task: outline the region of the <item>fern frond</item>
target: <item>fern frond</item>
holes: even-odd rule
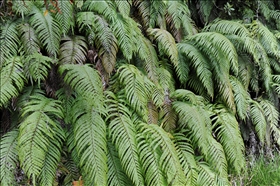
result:
[[[0,93],[0,108],[5,107],[6,105],[12,97],[16,97],[22,89],[24,86],[24,81],[25,79],[23,75],[22,65],[22,61],[21,57],[12,57],[14,58],[10,58],[5,62],[0,71],[1,86]]]
[[[124,87],[125,94],[129,102],[133,109],[135,109],[139,115],[144,117],[145,120],[147,120],[147,112],[148,94],[143,74],[134,66],[132,65],[122,65],[118,70],[119,78],[120,82]]]
[[[107,163],[107,151],[106,144],[107,146],[106,133],[106,125],[104,121],[101,116],[102,113],[96,105],[95,100],[90,97],[85,98],[77,99],[74,105],[73,105],[75,109],[72,109],[72,121],[70,122],[74,124],[74,135],[75,147],[74,147],[77,151],[79,158],[79,165],[82,171],[83,179],[87,185],[107,185],[107,174],[108,170]],[[98,104],[103,104],[99,102]],[[102,107],[102,105],[98,107]]]
[[[82,65],[67,64],[59,66],[59,70],[60,74],[64,74],[65,72],[64,80],[70,87],[83,96],[89,98],[91,98],[97,101],[96,104],[97,108],[99,107],[103,107],[103,105],[99,105],[99,103],[103,103],[104,98],[103,97],[103,93],[101,79],[97,71],[98,70],[93,69],[90,65]]]
[[[181,69],[178,69],[178,52],[175,41],[173,37],[168,31],[161,29],[152,29],[150,28],[146,31],[157,41],[159,48],[160,52],[166,53],[165,54],[169,57],[170,57],[171,62],[175,68],[176,72],[177,72]]]
[[[198,173],[197,184],[198,186],[202,186],[210,184],[211,185],[216,186],[216,176],[214,171],[212,170],[211,169],[207,163],[203,162],[198,162]]]
[[[142,129],[142,132],[145,137],[146,138],[151,140],[151,144],[150,146],[154,149],[158,148],[156,147],[161,147],[163,152],[160,157],[160,158],[159,162],[162,168],[167,180],[167,183],[173,185],[171,184],[178,185],[186,185],[187,179],[186,181],[185,175],[182,169],[178,155],[174,144],[171,140],[171,136],[166,133],[162,128],[157,125],[151,125],[143,124],[141,125]]]
[[[78,12],[77,15],[76,21],[80,32],[81,31],[83,30],[86,31],[87,34],[92,33],[94,29],[94,25],[95,15],[93,12]]]
[[[107,143],[108,145],[108,152],[107,156],[108,160],[108,186],[129,186],[133,185],[133,184],[122,169],[121,163],[119,157],[118,158],[118,153],[112,143],[108,141]]]
[[[116,60],[116,56],[118,49],[118,42],[108,24],[102,17],[96,15],[95,20],[95,26],[96,38],[96,43],[97,47],[99,50],[99,56],[100,56],[102,60],[102,64],[106,72],[110,74],[113,70],[115,66]]]
[[[118,0],[114,0],[115,3],[117,8],[121,15],[125,17],[128,16],[129,16],[131,7],[131,3],[128,1]]]
[[[197,76],[206,90],[207,90],[208,95],[213,98],[214,94],[214,87],[212,79],[212,75],[211,68],[207,59],[197,48],[192,45],[188,43],[179,43],[177,45],[179,52],[186,56],[186,57],[189,61],[191,63],[191,67],[195,68]]]
[[[121,100],[117,97],[114,94],[110,93],[108,98],[109,98],[107,103],[108,107],[109,114],[108,118],[110,121],[108,128],[110,137],[118,152],[122,166],[127,175],[132,181],[135,185],[139,186],[140,185],[144,185],[144,181],[139,160],[139,153],[137,148],[136,133],[136,128],[133,123],[131,119],[131,114],[129,110],[123,105]]]
[[[159,163],[160,154],[157,149],[155,149],[150,145],[151,141],[151,140],[145,138],[142,134],[138,134],[137,137],[138,145],[140,160],[142,163],[143,170],[145,174],[144,173],[145,183],[148,185],[167,185],[166,180],[161,169],[161,167]]]
[[[18,135],[18,131],[19,130],[15,129],[2,136],[1,138],[0,147],[1,154],[0,155],[0,163],[1,169],[0,171],[1,175],[0,179],[1,183],[1,185],[5,186],[16,185],[15,174],[16,169],[17,171],[17,165],[19,161],[18,158],[18,144],[17,139]]]
[[[34,28],[33,28],[27,23],[22,23],[24,24],[20,24],[18,27],[21,34],[21,39],[22,45],[24,50],[27,55],[30,55],[36,52],[39,52],[40,50],[40,43],[35,32]]]
[[[230,81],[232,85],[232,87],[234,94],[234,98],[237,110],[237,113],[240,119],[244,120],[246,118],[248,109],[249,108],[249,104],[248,100],[250,99],[250,95],[249,94],[245,89],[242,83],[236,78],[232,76],[230,76]]]
[[[263,143],[265,142],[265,138],[267,129],[267,122],[266,120],[264,111],[259,103],[253,100],[250,100],[250,116],[252,120],[252,122],[255,128],[255,130],[260,141]]]
[[[79,63],[77,64],[82,64],[86,61],[87,49],[87,44],[84,37],[82,36],[76,36],[78,35],[71,37],[66,37],[62,38],[62,42],[63,42],[60,47],[60,63],[65,64],[74,64]]]
[[[208,23],[210,18],[210,16],[214,6],[214,2],[212,1],[199,1],[199,15],[200,13],[202,18],[204,22],[204,23]]]
[[[18,140],[19,152],[19,158],[22,169],[24,170],[28,178],[32,179],[32,182],[35,183],[43,167],[47,152],[50,145],[50,141],[55,139],[54,137],[57,126],[53,119],[54,117],[63,118],[62,109],[59,101],[44,97],[45,96],[31,96],[31,99],[25,106],[22,110],[21,116],[25,119],[20,124]]]
[[[35,30],[41,43],[45,46],[48,53],[52,56],[56,57],[59,50],[59,45],[61,34],[61,30],[59,25],[57,21],[49,14],[44,15],[45,8],[41,9],[35,5],[33,5],[30,13],[30,17],[29,22]]]
[[[56,13],[55,18],[59,24],[61,28],[62,32],[63,35],[66,36],[71,28],[72,32],[73,31],[74,24],[74,10],[73,5],[70,1],[60,0],[56,2],[58,2],[58,7],[60,11]]]
[[[222,33],[220,34],[227,35],[236,35],[242,38],[243,39],[247,37],[250,37],[250,33],[249,31],[244,25],[237,21],[223,20],[218,20],[216,21],[215,21],[210,24],[203,29],[204,31],[215,32]]]
[[[53,65],[54,61],[53,59],[43,55],[36,52],[31,55],[28,55],[25,59],[25,63],[24,70],[26,78],[30,80],[33,85],[33,81],[36,82],[38,82],[38,86],[40,86],[40,83],[41,81],[46,79],[47,77],[52,63]]]
[[[222,145],[228,162],[229,162],[230,167],[231,167],[239,174],[241,171],[245,166],[245,158],[244,153],[245,149],[242,137],[239,128],[238,123],[234,115],[225,110],[219,109],[220,110],[215,110],[215,115],[212,117],[213,127],[219,141]]]
[[[56,173],[58,166],[58,164],[61,158],[61,154],[63,142],[65,141],[65,135],[63,130],[59,124],[58,125],[58,121],[56,121],[56,128],[54,128],[54,133],[53,140],[50,140],[50,142],[47,153],[46,153],[44,162],[43,164],[43,168],[41,169],[39,177],[38,177],[40,185],[48,186],[52,186],[54,183],[56,176],[57,176]]]
[[[0,67],[2,67],[4,62],[9,58],[10,58],[13,56],[17,56],[20,42],[19,36],[17,28],[17,22],[15,21],[9,21],[5,23],[7,24],[1,24],[0,29]]]
[[[188,138],[186,138],[184,134],[180,133],[176,133],[175,132],[173,141],[176,146],[176,150],[179,156],[180,162],[181,166],[182,165],[187,181],[188,179],[187,185],[195,185],[197,184],[198,172],[198,168],[194,155],[194,151],[192,147]]]
[[[27,1],[21,0],[19,1],[14,1],[12,5],[13,10],[22,17],[23,20],[24,18],[24,16],[28,15],[30,12],[31,8],[33,4],[33,2],[31,1]]]

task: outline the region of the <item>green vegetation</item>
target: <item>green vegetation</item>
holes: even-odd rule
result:
[[[264,150],[275,151],[280,148],[280,127],[279,123],[280,91],[280,0],[263,1],[175,0],[113,0],[107,1],[79,0],[47,0],[43,1],[5,0],[0,3],[0,78],[1,144],[0,148],[1,186],[22,185],[62,186],[72,185],[73,181],[82,180],[85,186],[138,186],[231,185],[232,177],[239,178],[246,172],[252,184],[274,178],[279,171],[271,166],[265,166],[267,161],[261,161],[253,166],[247,166],[246,155],[250,154],[254,157]],[[261,174],[269,168],[269,178],[263,178]]]

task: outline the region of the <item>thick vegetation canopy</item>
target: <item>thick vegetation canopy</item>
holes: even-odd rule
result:
[[[279,102],[280,92],[280,1],[218,0],[102,0],[46,0],[42,1],[12,0],[5,0],[0,3],[0,62],[1,82],[0,95],[1,129],[0,159],[1,171],[0,186],[23,185],[28,184],[46,186],[58,185],[69,186],[79,180],[86,186],[161,186],[232,185],[231,175],[238,175],[246,171],[245,155],[275,152],[280,146]]]

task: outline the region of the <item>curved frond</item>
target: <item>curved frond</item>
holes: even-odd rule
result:
[[[71,123],[75,124],[73,130],[74,134],[74,138],[75,148],[77,152],[79,159],[79,165],[82,171],[83,179],[86,185],[107,185],[107,174],[108,170],[107,163],[107,151],[106,144],[107,146],[106,133],[106,125],[101,115],[103,112],[97,107],[102,107],[102,105],[95,106],[98,104],[103,104],[99,102],[95,103],[96,101],[89,96],[77,100],[73,106],[76,109],[72,109],[72,114],[71,112],[72,119]]]
[[[103,91],[102,86],[101,79],[97,71],[94,69],[89,65],[82,65],[66,64],[60,66],[59,69],[60,74],[64,74],[65,72],[64,80],[68,85],[77,92],[85,97],[90,98],[91,98],[97,101],[96,106],[101,107],[103,106],[98,103],[102,103],[104,98],[103,97]]]
[[[38,7],[34,4],[30,13],[30,17],[29,22],[35,30],[41,43],[45,46],[48,53],[53,56],[56,57],[59,49],[59,45],[61,34],[61,30],[59,25],[55,19],[48,12],[45,16],[44,12],[45,10],[44,8],[42,9]]]
[[[27,55],[31,55],[32,54],[40,51],[40,44],[36,34],[34,28],[33,28],[27,23],[22,23],[24,24],[20,24],[18,27],[21,34],[21,39],[22,45],[24,50]]]
[[[85,38],[82,36],[76,36],[78,35],[71,37],[66,37],[62,38],[62,42],[63,42],[60,47],[60,63],[65,64],[74,64],[79,63],[77,64],[82,64],[86,61],[87,49],[87,44]]]
[[[18,135],[18,131],[19,130],[15,129],[2,136],[1,138],[0,147],[1,154],[0,152],[0,164],[1,168],[0,172],[1,178],[0,176],[1,185],[4,186],[16,185],[15,174],[16,169],[17,171],[17,165],[19,161],[18,158],[18,152],[17,143],[18,145],[17,139]]]
[[[30,80],[33,85],[33,81],[36,82],[38,82],[38,86],[40,85],[41,81],[46,79],[48,75],[52,63],[54,63],[54,61],[53,59],[36,52],[31,55],[29,55],[25,58],[24,65],[24,69],[25,75],[27,79],[31,79]]]
[[[63,118],[62,109],[59,101],[44,97],[45,96],[32,96],[31,99],[25,106],[22,110],[22,116],[24,119],[20,124],[18,140],[19,152],[19,158],[22,169],[24,170],[28,178],[32,179],[32,182],[35,183],[42,170],[45,165],[46,155],[47,155],[51,140],[55,139],[54,137],[57,126],[53,118],[56,117]]]
[[[20,42],[19,36],[17,28],[17,22],[13,21],[9,21],[5,23],[7,24],[1,24],[0,29],[0,68],[7,59],[17,55],[18,53],[19,46]]]
[[[108,118],[110,120],[108,128],[110,137],[118,152],[122,166],[127,175],[132,181],[136,186],[144,185],[144,181],[139,160],[139,153],[137,148],[136,133],[136,128],[133,123],[131,119],[131,114],[127,107],[122,104],[123,101],[121,100],[112,93],[107,97],[109,98],[107,103],[108,105],[108,111],[110,114]]]
[[[71,1],[59,0],[58,3],[57,8],[59,8],[59,12],[56,13],[55,18],[58,22],[61,28],[62,32],[62,33],[64,36],[67,35],[70,29],[73,31],[74,23],[74,12],[73,3],[69,2]]]
[[[143,134],[146,138],[151,140],[150,145],[154,150],[159,147],[162,148],[162,153],[160,157],[159,162],[162,168],[167,180],[167,183],[173,185],[186,185],[187,180],[186,179],[185,175],[181,166],[179,158],[174,143],[171,141],[169,133],[166,133],[162,128],[157,125],[151,124],[152,125],[143,124],[141,125]]]
[[[212,117],[213,127],[219,141],[222,145],[228,162],[229,162],[229,167],[231,167],[239,174],[241,171],[245,166],[245,158],[244,153],[245,149],[242,137],[240,132],[238,123],[236,119],[233,114],[229,113],[228,111],[219,109],[220,110],[215,110],[215,115]]]
[[[211,70],[212,70],[207,59],[197,48],[192,45],[188,43],[179,43],[177,45],[179,52],[180,52],[187,57],[186,58],[190,61],[187,62],[191,63],[191,67],[195,68],[197,76],[206,90],[207,90],[208,95],[213,98],[214,96],[214,87],[212,79],[212,74]]]
[[[245,89],[243,85],[238,79],[233,76],[230,76],[230,81],[232,85],[233,93],[234,91],[234,98],[237,110],[238,117],[243,120],[246,118],[249,107],[249,102],[250,96],[248,92]]]
[[[115,148],[111,142],[107,142],[108,146],[108,152],[107,156],[108,160],[108,186],[129,186],[133,185],[133,184],[122,169],[121,163],[119,157],[118,158],[118,153]]]
[[[265,138],[267,129],[267,122],[265,116],[265,114],[260,104],[257,102],[253,100],[250,100],[250,116],[252,120],[253,124],[255,128],[255,130],[260,141],[263,143],[265,142]]]
[[[133,2],[128,1],[118,0],[114,0],[114,1],[119,12],[124,16],[129,16],[131,7],[131,3]]]
[[[125,95],[127,96],[127,100],[128,100],[133,109],[135,109],[140,116],[144,116],[145,120],[147,119],[147,112],[148,94],[143,74],[134,66],[132,65],[122,65],[118,70],[119,78],[120,82],[124,87]]]
[[[4,64],[0,70],[1,87],[0,90],[0,108],[4,107],[9,101],[12,97],[16,97],[22,89],[24,85],[24,81],[25,79],[23,75],[22,64],[21,60],[22,61],[21,57],[15,57],[8,59]]]

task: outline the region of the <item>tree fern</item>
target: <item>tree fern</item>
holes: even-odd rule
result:
[[[61,35],[61,30],[57,21],[48,12],[45,16],[44,13],[45,9],[38,7],[34,4],[30,13],[30,17],[29,22],[35,30],[41,43],[45,46],[47,51],[50,55],[55,57],[57,56],[57,52],[59,48],[59,44]]]
[[[51,140],[54,139],[56,124],[54,120],[54,117],[62,118],[63,117],[59,101],[47,98],[43,96],[31,96],[31,99],[22,110],[22,116],[24,119],[20,124],[18,140],[19,152],[19,158],[21,166],[25,172],[28,178],[32,179],[32,183],[35,184],[45,164],[44,163]]]
[[[63,43],[61,44],[60,49],[60,63],[65,64],[77,64],[75,63],[83,64],[86,60],[87,45],[84,37],[82,36],[77,36],[77,35],[73,37],[64,37],[62,40]]]
[[[22,89],[24,85],[24,81],[25,79],[23,75],[22,64],[22,58],[18,56],[19,57],[14,56],[16,57],[10,58],[5,62],[0,71],[1,73],[1,80],[0,99],[0,108],[4,107],[9,101],[12,97],[16,97]]]
[[[18,158],[18,152],[17,143],[18,145],[17,139],[18,135],[18,131],[19,130],[15,129],[2,136],[1,139],[1,143],[0,147],[1,151],[0,161],[1,169],[1,185],[6,186],[12,185],[16,185],[16,180],[14,175],[16,170],[17,170],[17,165],[19,161]]]

